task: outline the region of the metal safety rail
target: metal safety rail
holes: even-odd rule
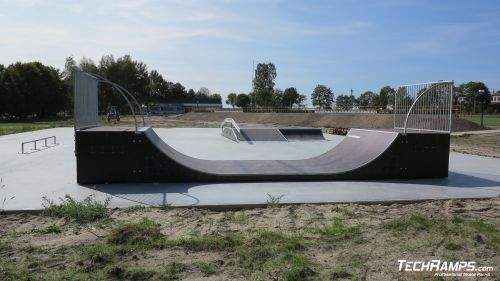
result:
[[[240,133],[240,128],[233,118],[225,118],[222,122],[220,127],[221,129],[221,135],[234,141],[239,142],[238,136],[236,132]]]
[[[49,148],[47,147],[52,147],[50,146],[48,146],[48,140],[50,139],[54,140],[52,142],[52,146],[56,145],[57,145],[57,143],[56,136],[49,136],[51,137],[47,137],[30,141],[24,142],[22,142],[21,146],[22,154],[26,154],[25,149],[25,145],[31,143],[35,144],[34,145],[34,148],[30,149],[33,150],[39,151],[39,149],[37,147],[37,143],[43,141],[44,141],[44,145],[41,147]]]
[[[97,97],[98,91],[98,83],[108,84],[124,98],[130,109],[134,119],[135,131],[138,132],[138,125],[136,113],[139,113],[142,117],[142,125],[146,127],[144,116],[141,106],[133,95],[123,87],[99,75],[82,71],[78,68],[73,68],[74,90],[74,101],[75,123],[75,129],[84,129],[98,126],[97,121],[98,101]]]
[[[426,131],[443,132],[447,133],[451,132],[452,100],[453,102],[453,81],[439,81],[433,82],[409,85],[404,85],[399,88],[395,94],[394,115],[394,128],[403,130],[407,134],[407,130]]]

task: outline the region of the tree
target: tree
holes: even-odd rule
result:
[[[60,77],[60,73],[52,67],[46,66],[38,62],[33,62],[29,63],[18,63],[8,66],[0,75],[0,84],[3,84],[0,88],[0,96],[3,106],[0,113],[25,118],[29,116],[44,117],[53,116],[69,107],[69,102],[66,88]]]
[[[369,106],[374,106],[375,104],[378,100],[378,95],[370,91],[366,91],[366,92],[359,96],[358,101],[359,105],[364,107]]]
[[[388,104],[390,105],[394,105],[394,98],[396,91],[392,88],[390,86],[386,86],[382,88],[379,93],[377,102],[374,105],[384,106],[385,108]]]
[[[479,107],[481,115],[481,126],[483,126],[484,110],[490,105],[491,101],[491,95],[489,90],[487,86],[482,82],[475,82],[471,81],[464,84],[459,85],[459,87],[462,91],[462,92],[466,94],[466,99],[469,109],[472,105],[475,114],[476,110],[476,107]]]
[[[151,92],[151,83],[148,72],[147,65],[142,62],[133,60],[130,55],[125,55],[119,58],[115,61],[112,55],[108,55],[103,57],[100,62],[99,69],[100,74],[111,81],[120,85],[128,91],[137,99],[140,104],[145,104],[148,108],[154,97]],[[122,97],[108,85],[101,85],[100,89],[102,93],[99,98],[99,104],[101,111],[107,110],[108,106],[114,105],[119,107],[121,111],[128,111],[128,106]],[[93,71],[85,70],[82,66],[83,70],[96,73]],[[92,64],[87,64],[91,67]]]
[[[295,104],[300,104],[300,95],[297,90],[297,89],[293,87],[286,88],[283,94],[283,99],[282,103],[284,106],[291,107]]]
[[[93,73],[98,73],[98,68],[92,59],[84,57],[80,60],[79,65],[80,69],[81,69],[86,72]]]
[[[197,91],[196,96],[196,98],[201,99],[205,99],[209,97],[210,95],[210,90],[206,87],[202,87]]]
[[[338,95],[336,99],[336,105],[337,109],[346,110],[348,110],[352,108],[353,104],[353,100],[354,96],[353,95],[347,96],[349,95]]]
[[[185,88],[182,84],[178,83],[170,83],[169,86],[169,97],[174,98],[181,98],[185,97],[186,93]]]
[[[273,93],[275,83],[274,82],[277,76],[276,67],[271,63],[259,63],[255,71],[255,76],[253,80],[253,89],[255,100],[255,104],[261,106],[267,106],[272,104]]]
[[[313,106],[318,106],[321,108],[331,108],[331,105],[334,99],[334,94],[331,89],[327,87],[324,85],[317,85],[313,91],[311,95],[311,99],[313,104]]]
[[[5,83],[3,79],[3,73],[5,72],[5,68],[1,63],[0,66],[0,112],[0,118],[6,113],[8,108],[8,104],[7,103],[9,102],[7,94],[7,90],[5,86]]]
[[[248,107],[250,104],[250,99],[249,95],[242,93],[237,96],[236,105],[241,108]]]
[[[283,98],[284,92],[279,88],[275,88],[277,89],[274,89],[272,97],[272,102],[268,105],[272,105],[278,107],[285,106],[285,104],[283,102]]]
[[[168,86],[167,82],[163,79],[162,75],[155,70],[152,70],[149,74],[150,84],[150,88],[149,86],[151,97],[152,99],[156,101],[162,98],[165,98],[168,94]]]
[[[479,82],[469,81],[471,82],[460,84],[458,87],[459,91],[465,95],[466,105],[466,110],[476,113],[478,107],[481,111],[482,106],[483,110],[490,105],[491,97],[490,92],[487,86],[483,82]]]
[[[221,102],[222,100],[222,98],[220,94],[216,93],[213,94],[208,97],[208,98],[213,100]]]
[[[72,80],[72,73],[73,69],[76,65],[76,62],[72,56],[70,56],[66,58],[65,63],[65,68],[62,74],[62,78],[65,80]]]
[[[229,93],[227,97],[226,104],[230,105],[234,108],[236,104],[237,100],[237,94],[235,93]]]
[[[300,94],[298,99],[297,100],[297,105],[300,107],[304,106],[304,102],[306,101],[307,97],[305,95],[301,94]]]
[[[193,89],[189,89],[187,92],[187,98],[191,98],[194,99],[196,94],[196,93]]]

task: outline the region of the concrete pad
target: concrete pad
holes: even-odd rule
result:
[[[74,154],[74,136],[72,128],[55,128],[44,130],[4,136],[0,136],[0,176],[3,180],[4,188],[0,190],[0,209],[4,198],[15,198],[6,201],[3,208],[7,210],[21,210],[40,209],[42,205],[42,195],[55,200],[67,194],[80,200],[93,193],[100,200],[112,194],[111,206],[125,207],[138,204],[155,205],[168,203],[177,206],[199,206],[264,204],[270,195],[275,196],[283,195],[281,202],[286,203],[357,202],[380,202],[409,200],[494,197],[500,195],[500,159],[455,153],[450,153],[450,176],[445,179],[432,179],[372,181],[300,182],[246,183],[222,183],[218,184],[186,183],[80,186],[76,182],[76,160]],[[188,155],[203,159],[301,159],[313,157],[326,152],[341,141],[343,137],[326,135],[330,141],[306,142],[272,142],[236,143],[221,136],[220,129],[154,129],[169,145]],[[22,142],[53,135],[57,137],[59,145],[29,154],[20,154]]]

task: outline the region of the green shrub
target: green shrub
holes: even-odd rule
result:
[[[44,196],[42,204],[44,208],[43,214],[48,216],[61,217],[73,220],[79,223],[89,223],[109,216],[107,208],[112,197],[107,197],[104,202],[98,201],[95,199],[95,195],[90,195],[81,201],[78,201],[66,194],[65,197],[60,199],[61,203],[57,204],[53,201]]]

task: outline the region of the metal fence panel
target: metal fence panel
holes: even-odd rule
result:
[[[405,134],[407,129],[414,130],[446,132],[451,132],[451,126],[452,101],[453,89],[453,81],[440,81],[434,82],[400,86],[395,95],[394,118],[394,128],[404,130]]]
[[[84,129],[98,126],[98,80],[94,77],[80,70],[76,69],[73,71],[74,87],[74,111],[75,129]]]

